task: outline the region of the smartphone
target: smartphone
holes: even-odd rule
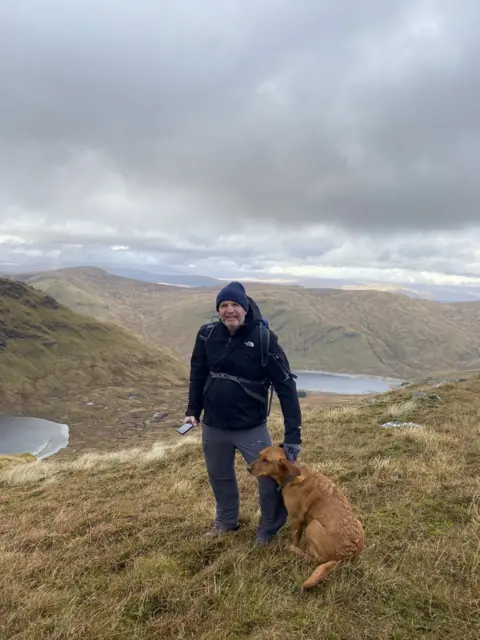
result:
[[[186,433],[194,427],[194,425],[190,423],[184,423],[182,426],[177,429],[178,433],[179,433],[182,435],[186,434]]]

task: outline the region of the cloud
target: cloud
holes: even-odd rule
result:
[[[48,1],[23,0],[3,6],[0,24],[0,72],[3,90],[0,105],[0,246],[4,262],[45,257],[64,263],[88,261],[161,263],[217,273],[276,271],[280,272],[341,273],[369,269],[377,276],[392,279],[400,274],[480,275],[480,260],[472,238],[478,238],[480,185],[476,172],[480,162],[480,76],[477,69],[480,52],[480,5],[466,0],[373,0],[369,2],[288,0],[230,0],[201,6],[192,0],[159,3],[152,0]]]

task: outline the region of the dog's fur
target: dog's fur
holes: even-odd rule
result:
[[[312,588],[327,577],[330,571],[340,563],[361,553],[364,548],[364,533],[362,525],[355,515],[345,494],[327,477],[311,470],[305,465],[298,466],[287,459],[282,447],[269,446],[261,451],[258,459],[249,466],[250,473],[255,477],[266,476],[274,478],[280,486],[288,479],[291,480],[282,488],[285,505],[292,523],[293,539],[289,550],[302,557],[308,555],[299,547],[303,531],[306,533],[307,553],[318,559],[321,563],[303,584],[304,589]]]

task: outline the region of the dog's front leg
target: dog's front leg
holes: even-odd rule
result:
[[[305,553],[300,547],[301,538],[303,533],[304,525],[302,520],[298,519],[292,521],[292,529],[293,533],[292,542],[291,546],[289,547],[292,552],[301,557],[305,557]]]

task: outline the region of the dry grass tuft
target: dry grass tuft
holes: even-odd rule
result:
[[[385,410],[384,415],[386,419],[399,419],[409,415],[416,408],[416,404],[414,400],[407,400],[402,402],[395,402],[387,406]]]
[[[43,480],[53,480],[60,474],[82,471],[92,471],[99,472],[110,468],[128,464],[140,467],[148,465],[164,458],[166,454],[171,452],[186,444],[197,442],[197,436],[187,436],[173,445],[167,445],[161,442],[157,442],[149,449],[136,448],[107,452],[90,452],[75,459],[44,461],[39,460],[28,464],[19,464],[0,472],[0,481],[10,486],[17,486],[33,484]]]
[[[346,405],[348,406],[337,407],[331,408],[325,412],[325,419],[333,423],[343,422],[346,419],[353,419],[357,417],[361,414],[361,408],[356,405]]]
[[[51,475],[11,486],[3,477],[0,528],[0,615],[3,637],[18,640],[92,640],[100,638],[228,640],[236,638],[271,640],[290,638],[325,638],[355,640],[479,638],[480,602],[479,430],[480,378],[465,384],[442,390],[441,405],[418,403],[409,418],[426,426],[420,430],[380,428],[380,424],[393,402],[405,406],[411,391],[399,391],[379,399],[378,403],[336,412],[313,409],[305,413],[303,460],[335,479],[348,494],[365,527],[367,548],[359,559],[336,571],[326,583],[310,593],[300,593],[300,584],[315,563],[303,561],[287,552],[291,526],[287,525],[272,548],[256,549],[253,545],[258,514],[256,483],[237,459],[241,507],[242,530],[219,541],[202,538],[214,515],[214,506],[198,440],[168,451],[133,453],[82,459],[63,469],[60,482],[50,483]],[[281,420],[273,415],[271,430],[275,441],[282,437]]]

